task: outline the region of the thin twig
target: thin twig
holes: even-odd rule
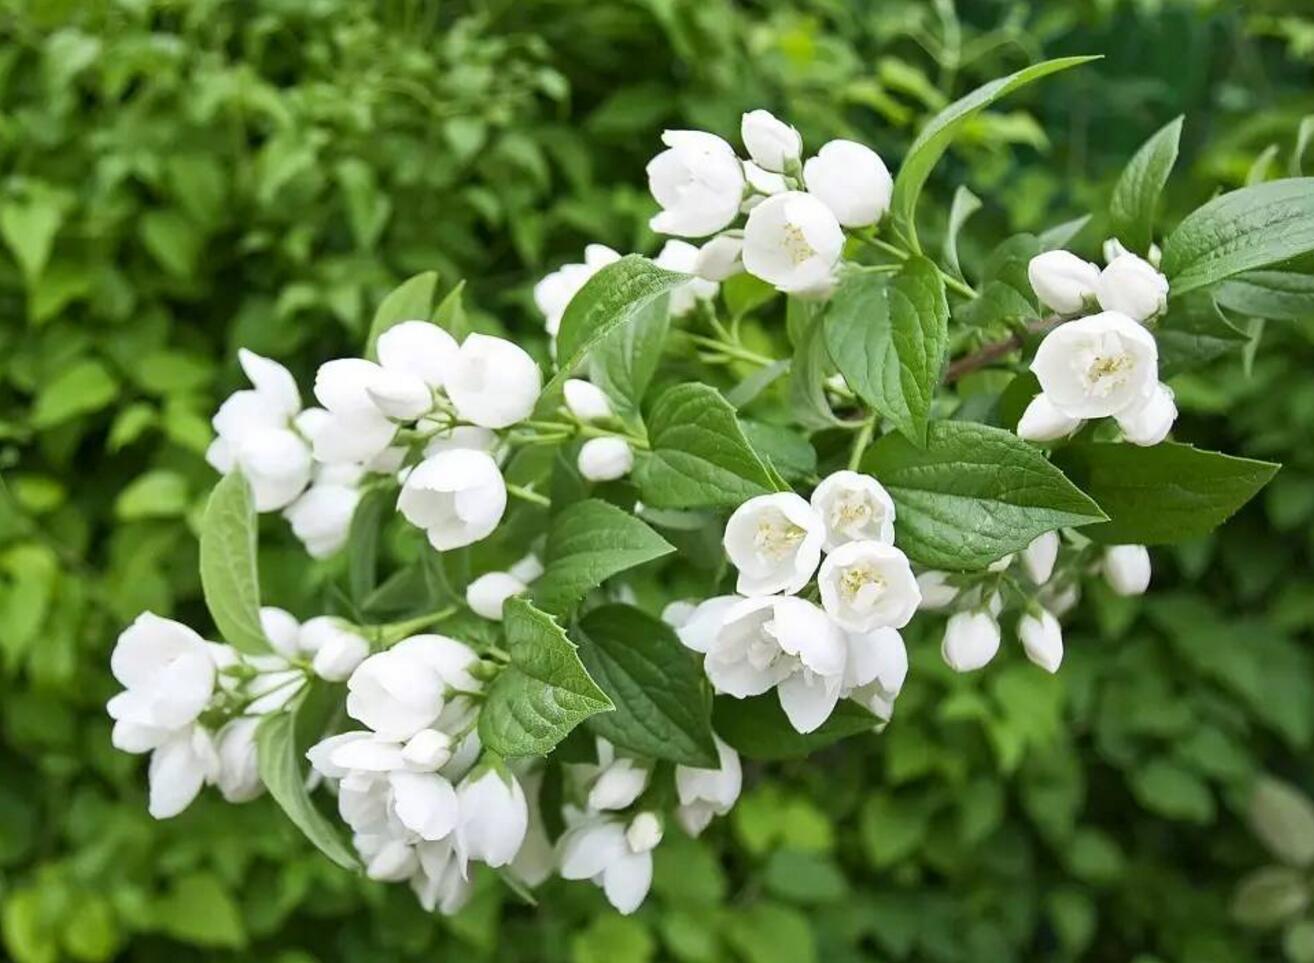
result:
[[[957,359],[948,366],[943,383],[950,384],[969,374],[993,363],[1021,348],[1024,340],[1023,333],[1015,333],[1007,338],[984,346],[976,352]],[[1027,323],[1026,334],[1031,335],[1045,333],[1062,322],[1063,318],[1051,316]]]

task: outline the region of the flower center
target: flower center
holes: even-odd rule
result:
[[[1079,360],[1077,366],[1081,379],[1089,393],[1095,397],[1106,397],[1120,389],[1128,380],[1135,366],[1135,359],[1117,343],[1106,343],[1091,347]]]
[[[801,265],[816,255],[815,249],[810,245],[803,232],[796,224],[785,224],[783,230],[783,247],[795,266]]]
[[[805,530],[782,516],[771,518],[765,518],[759,521],[754,540],[755,548],[759,556],[775,561],[783,560],[794,553],[806,534]]]
[[[860,611],[868,610],[877,603],[887,586],[885,578],[872,565],[858,564],[845,569],[839,580],[839,590],[846,603]]]
[[[851,493],[842,496],[835,502],[831,515],[831,527],[849,533],[861,529],[869,523],[873,516],[873,508],[869,501],[860,493]]]

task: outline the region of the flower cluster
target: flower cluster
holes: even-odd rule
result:
[[[1103,310],[1062,323],[1044,338],[1030,367],[1042,387],[1019,421],[1017,434],[1031,441],[1052,441],[1074,434],[1086,420],[1113,417],[1127,442],[1148,447],[1164,440],[1178,416],[1171,389],[1159,380],[1157,343],[1147,325],[1166,309],[1169,282],[1153,265],[1112,240],[1106,246],[1107,266],[1103,269],[1064,250],[1047,251],[1029,261],[1028,276],[1038,299],[1063,317],[1083,314],[1096,305]]]

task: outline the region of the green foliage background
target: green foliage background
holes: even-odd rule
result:
[[[20,963],[130,959],[685,961],[1108,961],[1225,963],[1276,958],[1280,939],[1233,924],[1226,910],[1235,881],[1267,858],[1240,816],[1253,777],[1270,771],[1312,790],[1314,549],[1314,321],[1262,328],[1203,372],[1177,379],[1182,436],[1202,445],[1287,463],[1263,498],[1210,539],[1156,555],[1155,589],[1142,601],[1090,592],[1069,634],[1067,663],[1053,680],[1012,654],[966,679],[942,668],[933,629],[909,638],[915,666],[892,727],[802,762],[751,771],[741,804],[697,843],[672,832],[659,851],[653,897],[635,918],[616,917],[593,887],[550,884],[534,909],[491,880],[461,918],[428,918],[404,887],[363,884],[316,855],[266,800],[238,808],[207,797],[167,824],[146,816],[142,762],[109,747],[107,654],[120,628],[144,607],[207,627],[196,574],[195,518],[214,476],[203,460],[210,413],[239,380],[233,352],[241,344],[286,361],[306,386],[320,360],[357,351],[373,304],[403,276],[436,267],[446,289],[464,277],[476,326],[541,340],[529,287],[592,240],[651,253],[642,170],[664,126],[698,126],[733,136],[741,110],[765,104],[799,125],[810,145],[842,135],[872,143],[894,166],[922,119],[973,85],[1044,55],[1104,53],[1105,61],[1051,79],[975,122],[932,181],[943,206],[961,182],[987,201],[962,238],[969,277],[988,242],[1102,208],[1121,165],[1149,133],[1184,112],[1183,159],[1167,193],[1170,210],[1185,211],[1218,189],[1287,170],[1301,117],[1314,112],[1314,19],[1302,3],[1183,0],[1036,2],[919,0],[536,0],[441,3],[418,0],[6,0],[0,6],[0,926],[7,955]],[[265,597],[306,616],[322,607],[333,564],[312,570],[280,521],[265,530]],[[1103,235],[1098,222],[1081,237],[1091,256]]]

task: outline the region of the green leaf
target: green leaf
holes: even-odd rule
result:
[[[587,499],[571,505],[553,518],[548,536],[545,560],[545,574],[534,583],[534,597],[537,604],[549,612],[560,613],[570,608],[590,590],[601,585],[607,578],[670,553],[673,547],[639,519],[603,501]]]
[[[1269,866],[1252,871],[1238,884],[1231,906],[1232,916],[1245,927],[1268,928],[1280,924],[1304,911],[1310,900],[1309,884],[1302,873],[1287,867]]]
[[[713,728],[722,739],[747,758],[762,760],[778,760],[804,757],[838,741],[857,734],[872,732],[881,723],[880,719],[852,700],[841,700],[832,714],[823,725],[811,733],[800,734],[792,726],[774,693],[742,700],[720,695],[714,700]]]
[[[1152,242],[1154,218],[1160,196],[1176,161],[1184,117],[1179,116],[1150,137],[1126,166],[1114,188],[1110,201],[1109,212],[1114,235],[1131,250],[1146,254]]]
[[[273,713],[261,720],[256,734],[258,765],[261,779],[271,795],[291,821],[324,855],[343,868],[355,870],[360,866],[355,854],[342,838],[337,829],[315,806],[309,796],[296,737],[297,715],[306,703],[303,695],[294,704],[292,710]]]
[[[47,429],[75,417],[100,410],[113,401],[119,392],[119,385],[107,367],[98,360],[86,359],[74,363],[41,386],[32,411],[31,421],[34,428]]]
[[[1265,775],[1258,780],[1247,805],[1246,816],[1252,831],[1275,857],[1287,865],[1299,868],[1307,868],[1314,864],[1314,801],[1292,785]]]
[[[512,598],[505,604],[503,624],[511,661],[489,686],[479,718],[479,734],[484,747],[505,757],[548,754],[584,719],[613,708],[612,702],[587,674],[575,646],[551,616],[522,599]]]
[[[1016,327],[1041,317],[1038,305],[1028,274],[1029,263],[1043,248],[1039,239],[1032,234],[1024,233],[1009,237],[993,251],[983,267],[979,281],[980,294],[977,298],[959,303],[954,310],[954,319],[965,324],[981,327],[1000,325]]]
[[[205,600],[217,628],[224,639],[240,651],[250,654],[260,654],[271,650],[260,622],[256,548],[257,544],[257,519],[249,485],[241,473],[235,471],[221,479],[212,492],[202,520],[200,539],[200,574]]]
[[[766,463],[788,481],[802,481],[817,472],[817,453],[807,439],[789,427],[745,419],[740,422],[742,430],[753,448]]]
[[[835,416],[825,393],[825,382],[831,362],[825,341],[823,315],[807,323],[799,335],[791,365],[790,398],[791,412],[801,427],[812,432],[840,426],[843,422]],[[798,299],[791,298],[790,302],[791,309]]]
[[[550,411],[555,407],[561,384],[577,370],[591,350],[613,332],[639,320],[653,302],[690,279],[688,275],[664,270],[639,255],[629,255],[599,270],[574,296],[563,314],[557,338],[558,371],[545,387],[539,401],[538,411]]]
[[[943,259],[951,271],[960,278],[964,277],[960,262],[958,247],[958,236],[966,221],[983,206],[980,198],[964,185],[959,185],[955,192],[950,209],[943,248]]]
[[[1200,292],[1186,298],[1173,301],[1154,334],[1159,350],[1159,375],[1165,380],[1179,373],[1200,367],[1230,352],[1241,350],[1251,340],[1249,335],[1235,326],[1223,313],[1208,295]]]
[[[241,910],[230,892],[215,875],[208,873],[193,873],[177,879],[153,908],[161,930],[174,939],[197,946],[231,949],[245,947],[247,940]]]
[[[466,282],[460,279],[443,298],[434,310],[431,318],[432,322],[452,334],[455,339],[462,341],[472,330],[468,317],[464,308],[463,295]]]
[[[377,341],[382,334],[395,325],[408,320],[422,320],[430,317],[438,279],[437,273],[430,271],[413,276],[387,295],[376,310],[367,338],[365,356],[371,360],[377,360]]]
[[[935,265],[924,257],[911,258],[897,275],[855,270],[843,277],[824,316],[825,340],[832,360],[850,386],[862,400],[891,421],[909,439],[920,445],[925,444],[930,405],[940,378],[948,343],[948,309],[943,282]]]
[[[1066,248],[1072,240],[1080,234],[1092,219],[1092,215],[1087,214],[1059,224],[1044,231],[1038,237],[1041,251],[1048,251]]]
[[[1303,117],[1299,126],[1296,141],[1289,162],[1289,176],[1296,177],[1302,176],[1304,156],[1311,141],[1314,137],[1314,114]]]
[[[1011,92],[1046,76],[1100,58],[1088,56],[1055,59],[1034,64],[1005,77],[987,83],[946,107],[926,124],[906,154],[895,179],[891,207],[894,225],[909,241],[915,250],[920,251],[915,222],[916,207],[925,182],[941,157],[966,124],[980,112]]]
[[[198,226],[180,211],[171,209],[148,210],[140,219],[139,230],[143,244],[159,264],[170,274],[179,279],[189,279],[195,275],[204,245],[204,239]]]
[[[1314,275],[1278,270],[1269,271],[1257,270],[1238,275],[1220,284],[1215,293],[1218,303],[1225,308],[1245,315],[1276,320],[1306,322],[1314,321]]]
[[[1066,446],[1055,453],[1056,463],[1101,506],[1110,521],[1085,528],[1084,533],[1096,541],[1111,544],[1167,544],[1204,535],[1222,523],[1263,488],[1280,467],[1276,464],[1199,450],[1184,444],[1163,443],[1149,448],[1117,443],[1083,443]]]
[[[378,584],[378,563],[379,544],[383,527],[391,513],[396,497],[395,488],[378,488],[370,491],[359,501],[352,515],[347,538],[348,586],[351,600],[360,607]]]
[[[0,234],[18,262],[29,285],[41,275],[49,259],[54,239],[64,219],[64,206],[57,192],[47,189],[31,191],[24,199],[9,199],[0,204]]]
[[[663,393],[650,410],[647,419],[650,453],[641,463],[636,475],[644,503],[656,508],[735,507],[750,497],[778,490],[771,473],[746,438],[732,406],[711,386],[695,383],[676,385]]]
[[[647,756],[696,767],[716,768],[719,760],[711,730],[711,695],[698,662],[667,624],[629,605],[608,605],[590,611],[580,622],[580,657],[587,671],[615,706],[615,711],[595,716],[590,721],[591,729],[617,746]]]
[[[1214,800],[1206,783],[1192,771],[1175,763],[1162,759],[1153,759],[1132,774],[1129,786],[1140,805],[1150,811],[1171,819],[1206,825],[1212,820],[1215,810]]]
[[[631,423],[639,418],[642,401],[660,360],[670,321],[666,297],[657,297],[635,314],[633,321],[618,328],[602,338],[590,356],[590,376],[592,381],[608,395],[617,414]]]
[[[1025,548],[1036,536],[1058,528],[1085,525],[1105,519],[1098,506],[1075,486],[1035,448],[1009,432],[969,422],[932,422],[926,448],[921,450],[894,433],[885,436],[869,449],[861,468],[881,480],[896,504],[896,542],[912,559],[930,567],[956,571],[979,569],[1007,554]]]
[[[1188,215],[1164,242],[1161,269],[1169,281],[1172,298],[1248,271],[1283,261],[1314,250],[1314,178],[1291,178],[1250,186],[1217,197]]]
[[[116,517],[126,521],[139,520],[145,518],[176,517],[185,514],[190,498],[186,479],[176,472],[165,469],[156,469],[139,476],[120,492],[115,501],[114,509]]]

